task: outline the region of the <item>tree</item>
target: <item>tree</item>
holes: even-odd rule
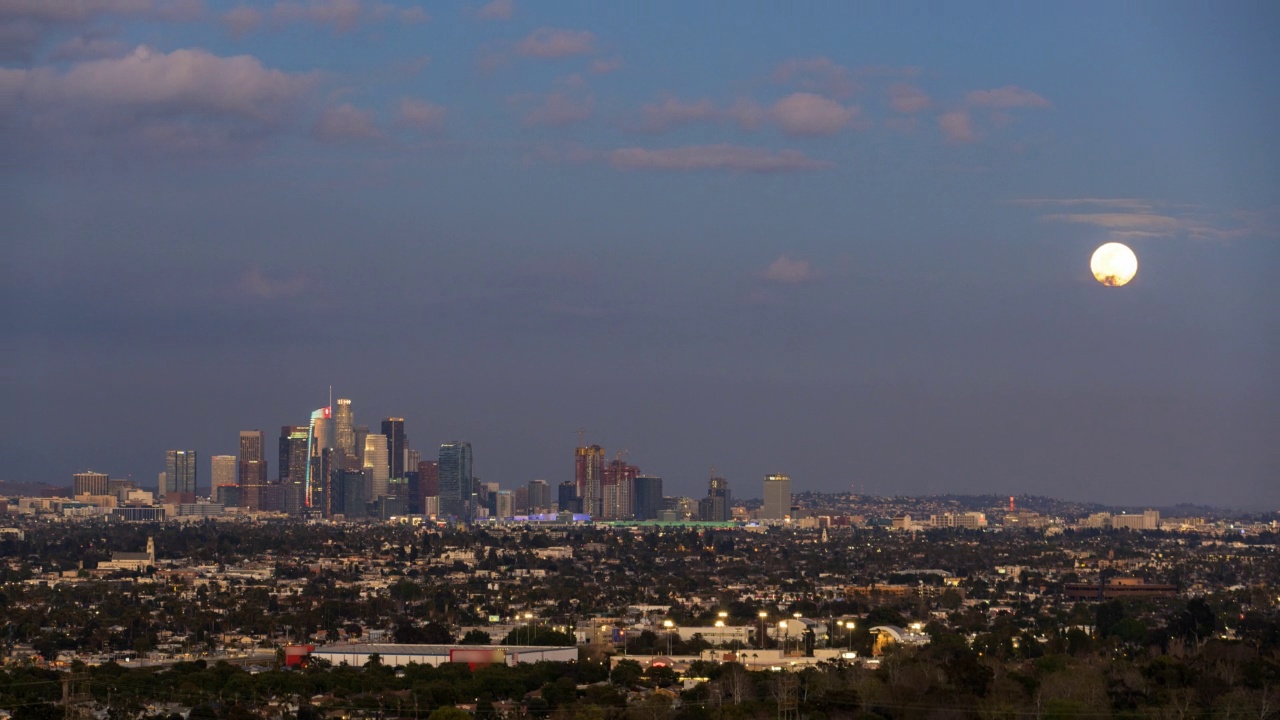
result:
[[[459,643],[466,645],[489,645],[493,642],[490,634],[482,630],[476,629],[472,629],[465,634]]]
[[[472,716],[464,710],[451,706],[445,706],[437,709],[428,716],[427,720],[472,720]]]
[[[633,687],[639,684],[643,671],[639,662],[629,659],[625,659],[617,662],[610,674],[610,681],[617,685],[628,687]]]

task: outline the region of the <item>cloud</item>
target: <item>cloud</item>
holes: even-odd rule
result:
[[[969,113],[963,110],[957,110],[941,114],[937,119],[939,127],[948,141],[954,143],[968,143],[976,141],[977,137],[973,130],[972,123]]]
[[[623,65],[623,61],[621,57],[613,57],[611,58],[601,58],[593,60],[590,64],[590,73],[598,75],[608,74],[620,69]]]
[[[1093,226],[1105,230],[1110,239],[1123,241],[1162,238],[1176,238],[1224,242],[1249,237],[1280,238],[1280,210],[1218,212],[1194,205],[1183,205],[1147,199],[1082,197],[1078,198],[1032,198],[1013,200],[1013,204],[1036,208],[1070,208],[1076,212],[1056,212],[1040,215],[1041,220]]]
[[[655,133],[662,133],[683,125],[697,122],[715,120],[719,114],[710,100],[702,100],[691,102],[684,102],[670,95],[662,97],[661,101],[641,106],[639,121],[631,129],[638,132]]]
[[[150,118],[167,118],[192,121],[237,120],[251,125],[276,126],[290,119],[313,84],[312,77],[265,68],[258,59],[247,55],[220,57],[200,49],[177,50],[166,54],[141,45],[124,57],[79,63],[62,73],[48,67],[25,70],[0,69],[0,97],[15,101],[0,106],[13,108],[9,115],[25,113],[39,114],[40,124],[106,127],[145,124]]]
[[[795,260],[783,255],[770,264],[763,272],[762,278],[767,281],[782,284],[799,284],[812,281],[816,276],[808,260]]]
[[[299,275],[289,278],[270,278],[263,273],[260,267],[255,265],[246,270],[239,278],[236,288],[237,292],[240,296],[258,300],[274,300],[299,295],[307,289],[307,281],[305,277]]]
[[[929,96],[917,87],[906,83],[896,83],[889,88],[891,106],[896,112],[906,114],[913,114],[929,108],[931,101]]]
[[[810,158],[797,151],[785,150],[778,151],[725,144],[713,145],[689,146],[652,150],[640,148],[625,148],[612,151],[607,158],[611,166],[621,170],[725,170],[733,172],[772,173],[819,170],[832,167],[831,163]]]
[[[797,86],[804,90],[828,95],[839,98],[847,98],[853,95],[859,88],[850,71],[828,58],[820,57],[791,59],[781,64],[774,72],[771,77],[775,82]]]
[[[535,30],[518,44],[517,51],[522,55],[539,58],[559,58],[590,53],[594,51],[595,37],[592,32],[546,27],[542,27]]]
[[[349,103],[338,106],[326,108],[320,115],[313,129],[313,136],[318,139],[328,141],[363,140],[381,139],[385,135],[376,125],[372,111],[360,109]]]
[[[812,93],[798,92],[778,101],[772,108],[772,117],[784,132],[793,135],[833,135],[848,126],[860,110],[855,106],[846,107],[832,100]]]
[[[102,16],[111,15],[173,21],[188,21],[198,19],[204,13],[204,4],[199,0],[0,0],[0,18],[6,21],[23,20],[49,24],[71,24],[82,23]]]
[[[447,112],[445,107],[406,97],[400,99],[396,116],[396,122],[401,125],[425,134],[442,133]]]
[[[492,0],[480,8],[477,12],[477,17],[484,20],[510,20],[514,12],[514,4],[512,0]]]
[[[970,106],[1001,109],[1018,108],[1042,108],[1051,106],[1049,101],[1036,93],[1011,85],[989,90],[979,90],[970,92],[966,97],[966,101]]]
[[[221,20],[233,36],[240,37],[261,27],[269,17],[272,27],[279,28],[299,24],[310,24],[330,27],[336,33],[349,32],[362,23],[380,23],[396,21],[407,24],[415,24],[429,20],[427,13],[419,6],[401,7],[376,0],[279,0],[272,5],[238,5],[222,15]]]
[[[523,123],[529,126],[540,125],[557,126],[561,127],[581,122],[591,117],[594,110],[594,99],[590,97],[575,97],[565,92],[553,92],[544,97],[541,103],[524,113]],[[529,96],[515,97],[517,103]]]

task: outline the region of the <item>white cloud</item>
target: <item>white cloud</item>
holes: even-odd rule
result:
[[[609,156],[609,162],[615,169],[630,170],[725,170],[733,172],[772,173],[818,170],[832,167],[831,163],[810,158],[799,152],[788,150],[777,151],[724,144],[714,145],[688,146],[653,150],[639,148],[627,148],[614,150]]]
[[[396,119],[398,124],[412,128],[423,133],[438,133],[443,131],[447,112],[445,107],[406,97],[399,101]]]
[[[546,27],[536,29],[516,46],[519,53],[527,56],[541,58],[558,58],[591,53],[594,49],[595,38],[592,32]]]
[[[762,275],[763,279],[773,283],[786,284],[799,284],[811,281],[817,277],[810,264],[807,260],[792,259],[784,255],[778,258],[767,267]]]
[[[772,118],[784,132],[794,135],[833,135],[848,126],[859,112],[858,107],[847,107],[827,98],[812,93],[798,92],[778,101],[772,108]]]
[[[331,141],[380,139],[385,135],[376,125],[372,111],[360,109],[349,103],[338,106],[326,108],[319,117],[313,129],[313,136],[321,140]]]
[[[514,10],[514,4],[512,0],[492,0],[480,8],[477,13],[477,17],[487,20],[509,20],[513,16]]]

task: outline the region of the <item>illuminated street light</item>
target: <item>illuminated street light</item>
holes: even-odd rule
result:
[[[666,628],[668,644],[668,657],[671,657],[672,637],[672,630],[674,626],[674,622],[668,619],[663,621],[664,628]]]

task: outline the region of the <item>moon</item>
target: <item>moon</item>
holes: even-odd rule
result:
[[[1093,254],[1090,263],[1091,271],[1098,282],[1105,286],[1112,287],[1122,286],[1131,281],[1137,272],[1138,264],[1136,256],[1129,247],[1121,243],[1109,242],[1098,247]]]

